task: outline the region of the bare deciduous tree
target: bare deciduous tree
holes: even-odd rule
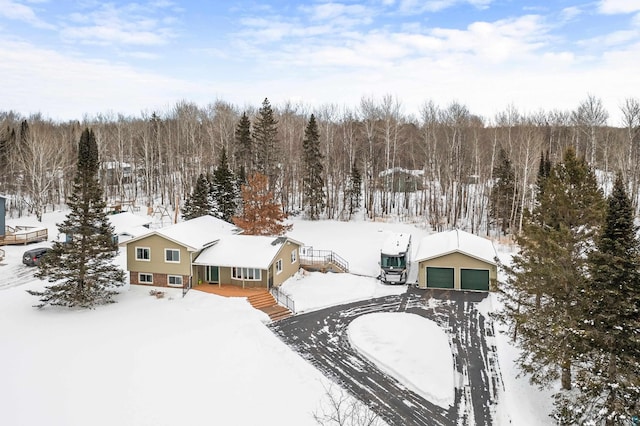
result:
[[[313,414],[313,418],[319,425],[326,426],[381,426],[383,423],[379,416],[372,411],[364,404],[350,395],[343,389],[333,385],[325,387],[325,395],[318,408]]]

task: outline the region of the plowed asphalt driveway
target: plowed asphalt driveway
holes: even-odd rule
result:
[[[367,300],[297,315],[272,324],[271,329],[284,341],[302,356],[368,406],[391,426],[430,425],[491,425],[495,423],[494,414],[498,391],[502,386],[495,345],[493,323],[478,310],[477,305],[487,295],[483,293],[450,291],[422,290],[410,288],[405,294]],[[351,346],[346,333],[348,325],[357,317],[374,312],[409,312],[435,321],[447,333],[457,373],[454,405],[445,410],[406,388],[402,383],[380,371],[375,365]]]

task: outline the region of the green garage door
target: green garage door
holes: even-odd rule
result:
[[[426,267],[427,287],[432,288],[443,288],[454,289],[454,268],[448,268]]]
[[[461,289],[472,290],[489,291],[489,270],[461,269]]]

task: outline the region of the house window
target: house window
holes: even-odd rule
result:
[[[149,261],[150,261],[150,248],[146,247],[136,247],[136,260]]]
[[[297,249],[293,249],[291,253],[291,262],[292,264],[296,263],[297,259]]]
[[[144,284],[153,284],[153,275],[151,274],[143,273],[139,273],[138,280],[139,283]]]
[[[181,276],[172,275],[168,275],[167,280],[168,278],[168,285],[171,286],[182,287],[183,283],[183,277]]]
[[[278,274],[282,272],[282,267],[283,267],[282,263],[282,259],[278,259],[275,264],[276,274]]]
[[[252,268],[248,268],[232,267],[232,278],[237,279],[245,280],[260,281],[261,279],[261,269]]]
[[[175,249],[165,249],[165,260],[166,262],[179,263],[180,261],[180,251]]]

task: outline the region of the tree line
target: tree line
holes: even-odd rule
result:
[[[358,209],[370,219],[390,215],[426,221],[435,231],[456,226],[478,233],[521,231],[524,212],[534,204],[533,188],[540,156],[545,153],[552,162],[559,162],[569,146],[592,167],[604,172],[619,171],[630,190],[633,207],[638,212],[640,117],[640,100],[629,98],[621,107],[623,121],[616,127],[607,125],[608,114],[597,97],[589,96],[572,111],[542,111],[524,114],[513,105],[489,119],[472,114],[466,106],[455,101],[443,107],[427,100],[417,116],[403,114],[401,101],[389,95],[378,98],[365,98],[354,108],[325,105],[312,110],[303,104],[286,103],[274,108],[266,98],[259,107],[240,108],[220,100],[203,107],[182,100],[169,109],[132,117],[115,114],[87,117],[81,122],[54,122],[39,115],[24,117],[12,112],[0,112],[0,189],[13,197],[8,205],[12,215],[34,213],[39,216],[49,207],[61,204],[70,194],[79,134],[86,126],[94,130],[101,160],[100,181],[108,201],[127,200],[142,206],[158,204],[184,207],[184,201],[193,191],[200,175],[213,174],[224,152],[233,175],[245,182],[248,175],[258,172],[267,176],[269,188],[286,213],[303,213],[312,218],[348,219]]]

